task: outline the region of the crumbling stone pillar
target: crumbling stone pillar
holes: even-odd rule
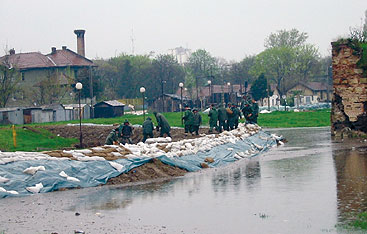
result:
[[[366,72],[359,63],[362,56],[362,49],[349,40],[345,40],[332,43],[332,57],[333,79],[333,92],[331,118],[331,129],[332,135],[344,137],[346,136],[359,136],[367,134],[367,117],[366,113],[367,109],[367,79]]]

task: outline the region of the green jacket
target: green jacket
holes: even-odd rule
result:
[[[233,107],[231,108],[233,112],[233,118],[236,119],[240,118],[241,117],[241,113],[237,107]]]
[[[249,106],[248,104],[244,106],[242,110],[242,112],[244,116],[245,119],[248,120],[249,120],[249,116],[248,115],[252,113],[252,109],[250,105]]]
[[[114,140],[115,141],[118,141],[118,138],[117,134],[115,130],[112,130],[107,137],[105,141],[105,145],[113,145]]]
[[[194,122],[193,125],[196,126],[200,126],[202,122],[202,118],[200,114],[199,113],[198,111],[197,113],[195,113],[193,114],[194,118]]]
[[[223,121],[228,120],[227,112],[225,108],[224,107],[220,107],[218,110],[218,119],[219,121]]]
[[[168,122],[164,116],[160,113],[158,113],[155,115],[157,122],[157,126],[161,129],[161,133],[169,133],[170,131],[170,126]]]
[[[216,125],[216,124],[218,120],[218,111],[213,107],[209,112],[208,117],[209,115],[209,122],[210,126],[212,126]]]
[[[190,111],[192,110],[186,110],[183,117],[184,123],[186,125],[193,125],[194,123],[194,116],[193,112]]]
[[[149,117],[143,122],[142,126],[143,130],[143,134],[149,134],[153,133],[154,127],[154,126],[152,122],[150,117]]]

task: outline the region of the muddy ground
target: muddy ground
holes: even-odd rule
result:
[[[83,144],[83,148],[89,148],[104,145],[106,138],[112,129],[119,127],[117,126],[107,126],[97,125],[93,126],[84,125],[82,128]],[[79,139],[80,135],[79,126],[77,125],[53,125],[49,126],[39,126],[51,132],[56,135],[67,138],[74,138]],[[178,128],[172,128],[171,131],[172,141],[178,141],[184,139],[189,139],[198,137],[200,136],[192,136],[189,133],[188,136],[185,136],[184,129]],[[133,137],[131,139],[134,145],[143,140],[142,128],[138,127],[134,127]],[[208,129],[200,129],[199,133],[207,133]],[[154,137],[159,137],[159,132],[154,130]],[[79,145],[74,145],[75,148]]]
[[[168,179],[179,176],[183,176],[187,171],[174,166],[166,165],[157,159],[153,159],[152,162],[143,165],[109,180],[106,184],[121,184],[155,180],[158,179]],[[101,126],[82,126],[83,142],[83,148],[89,148],[99,146],[103,146],[110,131],[119,126]],[[67,138],[75,138],[79,139],[79,126],[61,125],[55,125],[53,126],[41,126],[45,129],[56,135]],[[188,139],[200,137],[195,135],[188,134],[188,136],[185,136],[184,129],[175,128],[171,130],[172,141],[178,141],[184,139]],[[134,127],[134,133],[131,139],[135,145],[143,139],[142,133],[142,128],[138,127]],[[113,160],[118,158],[99,155],[104,157],[108,160]],[[208,129],[200,129],[199,133],[207,133]],[[154,137],[159,137],[159,132],[154,130]],[[53,151],[53,153],[60,153],[63,151]],[[73,148],[77,147],[79,145],[74,145]],[[48,155],[55,156],[51,154]]]

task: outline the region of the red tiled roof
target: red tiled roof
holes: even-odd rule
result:
[[[69,66],[95,66],[92,61],[68,49],[64,49],[60,50],[57,50],[53,53],[46,55],[44,55],[38,52],[23,53],[8,55],[8,61],[10,64],[12,66],[22,70],[38,68],[64,67]],[[0,57],[0,62],[5,62],[6,56]]]
[[[49,58],[58,66],[62,67],[69,66],[93,66],[93,62],[90,60],[68,49],[63,49],[61,50],[57,50],[55,51],[57,52],[46,55]]]

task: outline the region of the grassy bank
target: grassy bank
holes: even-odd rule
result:
[[[15,149],[13,142],[13,138],[12,131],[11,127],[0,127],[0,150],[5,151],[39,151],[51,149],[58,149],[66,147],[69,147],[73,144],[79,141],[76,139],[69,139],[55,136],[55,135],[43,129],[38,128],[30,130],[29,128],[16,127],[16,134],[17,132],[16,140],[17,146]]]
[[[78,124],[80,121],[70,121],[66,122],[47,123],[37,124],[31,124],[27,125],[30,129],[24,128],[21,126],[16,126],[17,134],[17,148],[14,148],[13,144],[11,126],[9,125],[0,127],[0,150],[9,151],[39,151],[47,149],[57,149],[65,147],[69,147],[73,144],[79,141],[76,139],[67,139],[58,137],[43,129],[37,128],[37,126],[44,125],[58,125],[70,123]],[[260,114],[258,121],[259,125],[264,127],[275,128],[300,127],[311,127],[330,126],[330,110],[317,110],[319,111],[307,112],[275,112],[267,114]],[[82,121],[83,123],[106,124],[118,124],[123,122],[127,118],[131,124],[142,124],[143,120],[143,116],[131,115],[125,115],[121,117],[92,119]],[[171,126],[182,127],[181,122],[181,112],[176,112],[174,113],[164,113]],[[208,125],[208,118],[207,114],[202,114],[203,120],[203,125]],[[145,117],[150,116],[153,120],[156,124],[153,114],[147,114]]]

